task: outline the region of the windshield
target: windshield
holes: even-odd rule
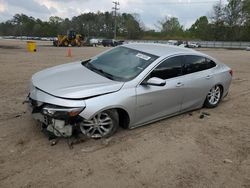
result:
[[[130,80],[134,78],[138,75],[149,65],[159,57],[146,53],[142,52],[132,49],[124,47],[117,47],[93,59],[90,60],[84,65],[91,70],[96,72],[110,79],[118,81],[126,81]]]

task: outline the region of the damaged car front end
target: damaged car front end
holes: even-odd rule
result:
[[[93,138],[108,137],[117,129],[117,113],[110,110],[99,112],[98,111],[106,107],[100,105],[113,104],[106,99],[106,103],[102,103],[95,101],[104,96],[114,93],[120,90],[124,83],[112,80],[101,75],[85,67],[84,62],[78,61],[76,62],[70,63],[46,69],[35,74],[32,77],[30,85],[30,90],[25,103],[27,103],[34,119],[39,122],[43,130],[51,136],[62,137],[70,137],[75,133],[82,133],[88,137]],[[86,101],[91,101],[86,111]]]
[[[35,119],[40,125],[42,129],[58,137],[70,137],[75,129],[77,130],[82,119],[79,115],[83,110],[85,108],[85,104],[83,100],[73,101],[65,99],[61,99],[50,95],[42,91],[35,87],[32,87],[28,96],[25,102],[28,104],[28,107],[32,114],[33,119]],[[67,104],[72,104],[76,105],[73,107],[70,105],[67,106]],[[61,103],[61,106],[57,105]]]

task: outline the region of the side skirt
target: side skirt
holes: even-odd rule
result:
[[[183,111],[179,112],[169,115],[155,119],[144,123],[135,125],[129,126],[129,129],[133,129],[146,125],[162,120],[172,117],[183,114],[189,112],[197,110],[202,108],[202,105],[201,107],[193,108],[195,109],[190,109]]]

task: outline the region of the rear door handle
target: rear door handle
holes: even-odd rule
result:
[[[204,78],[208,79],[212,78],[212,75],[208,75]]]
[[[180,87],[184,85],[183,83],[179,82],[176,84],[176,87]]]

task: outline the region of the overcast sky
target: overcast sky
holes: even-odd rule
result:
[[[167,16],[173,16],[178,17],[182,25],[183,25],[187,28],[191,26],[194,21],[199,17],[204,15],[208,16],[211,11],[214,4],[220,0],[154,0],[119,0],[120,4],[119,8],[120,8],[119,12],[136,13],[140,15],[140,18],[147,28],[155,29],[155,24],[160,20]],[[71,18],[78,15],[82,13],[90,12],[105,11],[111,11],[113,5],[112,0],[0,0],[0,22],[5,21],[12,18],[13,15],[17,13],[22,13],[31,16],[44,20],[48,20],[49,16],[58,16],[64,18]],[[223,3],[227,0],[222,0]]]

